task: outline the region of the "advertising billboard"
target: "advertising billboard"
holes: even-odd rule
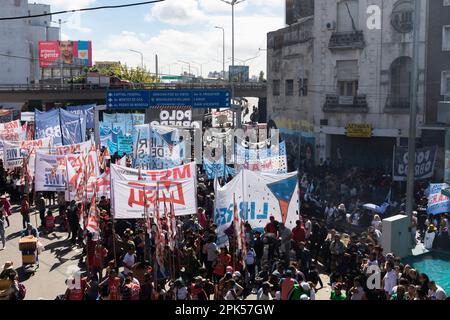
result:
[[[41,41],[39,44],[39,62],[41,68],[56,67],[63,65],[63,67],[75,67],[92,66],[92,46],[91,41]]]

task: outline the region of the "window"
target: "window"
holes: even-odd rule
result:
[[[410,88],[412,76],[411,77],[412,63],[412,58],[404,56],[398,58],[392,62],[390,70],[390,106],[393,108],[408,108],[410,104]]]
[[[443,27],[443,51],[450,51],[450,25],[447,25]]]
[[[339,93],[340,96],[351,96],[353,97],[357,95],[358,89],[358,81],[356,80],[354,81],[338,81],[338,85]]]
[[[337,32],[352,32],[359,29],[359,6],[357,0],[345,0],[338,3],[337,24]]]
[[[358,60],[343,60],[341,61],[337,61],[337,84],[340,97],[341,96],[356,96],[358,91],[359,70],[358,69]]]
[[[450,96],[450,70],[448,71],[444,71],[442,72],[441,81],[441,95],[448,96]]]
[[[288,96],[293,96],[294,86],[294,81],[292,80],[286,80],[285,85],[285,95]]]
[[[308,79],[306,78],[300,78],[299,81],[299,96],[307,96],[308,94]]]
[[[395,4],[392,12],[391,19],[391,23],[394,28],[397,32],[404,33],[410,33],[413,29],[413,14],[414,10],[413,5],[411,1],[407,1],[401,0]]]
[[[280,80],[273,80],[273,96],[279,96],[280,94]]]

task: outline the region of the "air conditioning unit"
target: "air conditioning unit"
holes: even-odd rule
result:
[[[336,21],[330,21],[332,22],[328,22],[326,25],[327,30],[336,30]]]

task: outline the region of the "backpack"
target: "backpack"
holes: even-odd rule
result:
[[[18,294],[18,300],[22,300],[24,299],[26,295],[26,291],[27,291],[25,286],[21,283],[19,283],[18,286],[19,291]]]

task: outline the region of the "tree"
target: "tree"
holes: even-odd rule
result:
[[[258,82],[261,83],[266,82],[265,78],[264,80],[264,75],[265,75],[263,71],[260,71]]]
[[[84,72],[93,72],[103,74],[101,75],[113,76],[117,77],[123,80],[127,80],[133,83],[145,84],[147,85],[152,84],[159,83],[159,78],[154,75],[150,73],[150,71],[145,68],[130,68],[126,65],[116,65],[106,68],[101,68],[93,67],[89,68]]]

